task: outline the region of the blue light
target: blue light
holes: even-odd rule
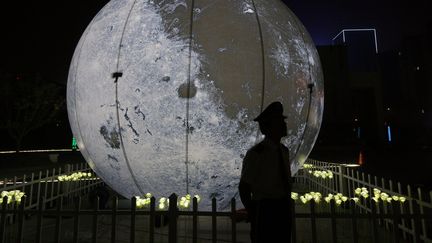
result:
[[[388,140],[390,143],[392,139],[391,133],[391,129],[390,126],[387,126],[387,130]]]

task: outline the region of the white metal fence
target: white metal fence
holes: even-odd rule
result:
[[[399,210],[401,214],[416,215],[414,214],[427,215],[432,215],[432,191],[427,192],[419,188],[414,188],[410,185],[402,185],[401,183],[368,174],[363,172],[359,172],[357,168],[353,168],[342,164],[332,163],[309,159],[305,162],[313,167],[308,170],[330,170],[334,175],[332,179],[317,177],[305,170],[301,170],[296,180],[306,185],[309,190],[325,193],[341,193],[350,198],[356,196],[354,192],[356,188],[366,187],[369,191],[369,195],[373,195],[373,189],[375,188],[388,194],[405,197],[408,200],[403,204],[399,204]],[[414,235],[416,230],[420,230],[420,239],[425,242],[432,242],[432,218],[423,217],[419,225],[420,229],[415,229],[416,225],[413,219],[401,219],[398,227],[402,232],[403,238],[414,241]],[[361,213],[372,213],[372,204],[370,199],[361,199],[358,204]],[[388,213],[389,208],[383,205],[377,207],[377,212]],[[394,223],[390,220],[386,219],[382,221],[387,229]],[[414,207],[418,204],[418,209]]]
[[[87,178],[74,181],[60,181],[58,176],[68,175],[80,172],[90,173],[92,172],[87,163],[82,163],[78,164],[68,164],[63,167],[55,168],[38,172],[38,173],[25,174],[21,176],[15,176],[12,178],[4,178],[0,184],[0,192],[18,190],[25,193],[27,199],[23,208],[27,209],[36,208],[42,198],[44,198],[45,202],[51,205],[58,198],[62,196],[69,198],[80,195],[84,195],[99,184],[103,183],[99,178],[95,177]]]

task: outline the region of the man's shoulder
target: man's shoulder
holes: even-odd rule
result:
[[[250,148],[248,152],[261,153],[265,150],[265,147],[263,143],[261,142],[255,145],[251,148]]]

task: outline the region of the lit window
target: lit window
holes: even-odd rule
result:
[[[391,142],[392,141],[391,130],[390,126],[387,126],[387,132],[388,142]]]

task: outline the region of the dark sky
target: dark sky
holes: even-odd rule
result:
[[[298,16],[312,36],[316,45],[322,45],[330,44],[333,37],[339,33],[342,29],[353,28],[374,28],[377,30],[378,42],[379,51],[394,49],[400,46],[400,42],[403,37],[424,33],[427,27],[431,28],[432,20],[432,5],[430,0],[405,0],[401,1],[389,0],[321,0],[284,0],[293,12]]]
[[[0,64],[0,69],[15,72],[40,72],[45,77],[65,82],[70,61],[75,47],[85,28],[94,16],[108,1],[104,0],[44,1],[6,1],[7,5],[2,3],[2,12],[0,21],[2,54]],[[306,27],[317,45],[331,44],[331,39],[344,28],[376,28],[378,34],[379,50],[386,50],[398,47],[402,36],[422,33],[431,21],[431,5],[430,0],[407,0],[401,1],[375,0],[343,0],[284,0]]]

